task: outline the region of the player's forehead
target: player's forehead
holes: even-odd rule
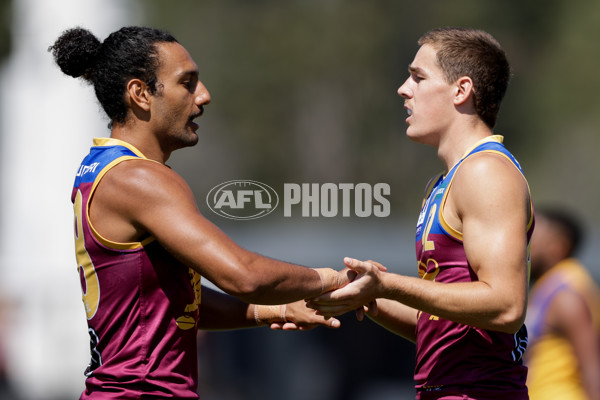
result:
[[[413,73],[430,75],[441,74],[443,73],[437,61],[436,51],[433,46],[427,44],[423,44],[419,49],[415,55],[414,59],[409,65],[409,72]]]
[[[163,42],[156,45],[159,58],[159,66],[157,70],[157,75],[159,78],[176,78],[185,75],[198,75],[198,67],[187,50],[183,46],[176,42]]]

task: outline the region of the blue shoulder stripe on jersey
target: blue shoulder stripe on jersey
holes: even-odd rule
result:
[[[110,163],[116,159],[125,156],[131,156],[140,157],[131,150],[123,146],[115,145],[117,146],[96,146],[91,148],[89,153],[82,162],[77,172],[75,180],[74,187],[78,187],[83,183],[89,183],[94,181],[99,173]]]
[[[513,155],[514,154],[510,153],[502,143],[493,141],[485,142],[478,146],[471,152],[468,154],[470,155],[480,151],[487,150],[493,150],[501,152],[505,155],[516,165],[519,170],[523,173],[523,171],[519,163]]]

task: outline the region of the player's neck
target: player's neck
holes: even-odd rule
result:
[[[115,124],[112,129],[110,137],[121,140],[130,144],[139,150],[146,158],[157,161],[164,164],[168,160],[170,153],[166,153],[162,148],[154,135],[149,134],[147,130],[137,128],[128,123],[124,124]]]
[[[473,148],[476,143],[493,134],[489,127],[479,120],[480,123],[473,124],[465,128],[466,125],[458,126],[454,129],[450,129],[446,134],[441,137],[438,149],[438,156],[446,166],[447,172],[463,158],[467,151]]]

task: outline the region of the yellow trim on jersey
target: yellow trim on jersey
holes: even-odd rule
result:
[[[443,213],[449,192],[454,179],[462,163],[458,167],[447,186],[442,199],[438,213],[438,217],[441,225],[446,232],[451,236],[463,242],[463,233],[451,226],[444,218]],[[461,159],[461,162],[465,160],[475,148],[484,143],[495,141],[495,142],[502,143],[504,138],[502,135],[492,135],[479,141],[466,151]],[[483,150],[482,153],[494,153],[502,156],[509,160],[511,164],[517,169],[526,182],[530,199],[531,199],[531,192],[527,181],[524,175],[508,156],[500,151],[492,150]],[[530,200],[530,218],[527,225],[527,231],[531,227],[534,218],[533,205]]]
[[[448,193],[450,192],[450,188],[456,175],[458,171],[459,166],[452,177],[451,181],[447,185],[443,198],[440,204],[440,208],[438,211],[438,217],[441,225],[443,229],[447,231],[449,235],[461,241],[463,240],[463,236],[461,232],[454,228],[445,220],[443,216],[443,212],[447,199]],[[504,136],[500,135],[492,135],[482,139],[478,141],[473,145],[465,151],[460,160],[461,162],[465,160],[474,149],[480,145],[485,143],[494,141],[499,143],[503,143]]]
[[[118,139],[112,138],[93,138],[93,145],[101,147],[102,146],[106,147],[109,146],[122,146],[127,148],[139,157],[143,159],[147,159],[147,157],[140,151],[132,145],[124,141]]]
[[[97,176],[90,191],[88,202],[86,206],[86,211],[88,223],[93,234],[98,241],[103,245],[111,249],[118,250],[132,250],[141,248],[156,240],[152,235],[139,242],[115,242],[105,238],[95,229],[91,221],[89,211],[89,205],[97,186],[106,173],[116,165],[124,161],[131,160],[143,160],[153,162],[157,162],[157,161],[146,158],[139,150],[130,144],[121,140],[112,138],[94,138],[94,146],[114,146],[116,145],[125,147],[135,153],[139,157],[133,156],[123,156],[116,159],[109,163]]]

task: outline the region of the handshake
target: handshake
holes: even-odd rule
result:
[[[335,282],[325,288],[332,287],[332,289],[316,297],[280,306],[255,306],[254,313],[256,321],[260,325],[269,324],[272,330],[307,330],[319,326],[326,326],[332,328],[337,328],[341,326],[340,321],[333,317],[341,315],[354,310],[358,320],[362,321],[366,313],[377,315],[377,299],[382,292],[381,274],[387,271],[386,267],[375,261],[363,261],[346,257],[343,261],[347,268],[339,271],[335,271],[328,269],[318,270],[323,282]],[[276,318],[268,318],[268,314],[269,314]]]

